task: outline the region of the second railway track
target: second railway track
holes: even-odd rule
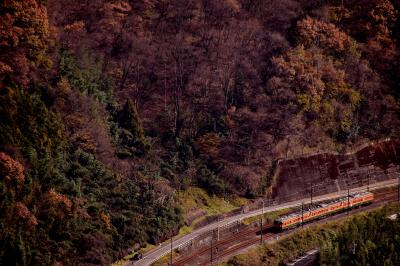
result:
[[[202,266],[211,265],[211,261],[215,262],[230,256],[244,249],[260,243],[260,228],[255,228],[252,226],[248,226],[248,227],[237,233],[216,242],[215,240],[212,253],[211,252],[211,245],[200,248],[196,251],[189,255],[178,259],[173,264],[174,266],[193,265],[200,265]],[[371,205],[364,207],[353,209],[331,216],[329,216],[330,220],[340,219],[349,213],[353,214],[362,211],[369,210],[388,202],[392,202],[398,200],[398,195],[397,191],[391,191],[389,192],[376,192],[374,201]],[[263,239],[268,240],[285,235],[297,230],[297,228],[278,233],[273,232],[272,228],[272,224],[267,224],[263,230]],[[327,218],[322,219],[311,222],[305,225],[306,228],[311,225],[326,222]]]

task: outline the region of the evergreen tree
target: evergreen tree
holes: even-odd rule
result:
[[[119,130],[119,136],[121,148],[118,154],[119,157],[129,157],[133,155],[139,156],[145,154],[149,150],[150,146],[145,137],[143,126],[139,116],[136,108],[132,101],[128,99],[125,105],[122,110],[118,114],[118,123],[122,130]]]
[[[130,99],[128,99],[123,109],[119,112],[119,116],[118,118],[120,126],[127,130],[129,130],[135,140],[144,140],[144,132],[142,124],[136,108],[135,106]]]

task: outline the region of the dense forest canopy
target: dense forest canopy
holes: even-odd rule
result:
[[[196,185],[212,195],[228,198],[236,195],[252,198],[262,195],[270,184],[275,162],[278,158],[323,150],[341,151],[348,146],[399,134],[400,60],[399,46],[400,26],[400,2],[395,0],[320,0],[316,1],[296,0],[98,0],[86,1],[64,0],[3,0],[0,4],[0,265],[77,265],[110,264],[134,248],[150,243],[158,243],[177,231],[183,222],[183,216],[174,192]]]

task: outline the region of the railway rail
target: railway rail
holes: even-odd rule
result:
[[[224,245],[234,242],[234,241],[239,239],[243,239],[247,236],[257,235],[256,234],[261,230],[258,228],[247,228],[244,230],[240,231],[237,233],[225,239],[219,241],[215,241],[215,248],[218,248]],[[205,254],[207,254],[207,252],[211,253],[210,247],[207,246],[200,249],[196,252],[192,254],[191,255],[181,259],[174,263],[172,264],[175,265],[184,265],[188,262],[190,262],[193,258],[197,256],[201,256]],[[272,227],[272,223],[270,226]]]
[[[181,256],[185,255],[185,246],[187,251],[189,247],[194,247],[193,243],[201,243],[202,238],[213,230],[218,230],[218,228],[228,228],[233,226],[248,218],[258,216],[266,212],[271,212],[300,206],[302,202],[309,201],[309,196],[301,199],[273,204],[270,204],[264,208],[258,208],[254,210],[245,211],[229,217],[227,217],[217,223],[212,223],[199,228],[188,234],[174,239],[173,245],[170,245],[170,240],[145,253],[142,258],[137,261],[133,259],[120,261],[125,266],[148,266],[159,260],[161,258],[171,252],[171,250],[178,250],[182,251]],[[360,186],[352,188],[352,192],[371,190],[384,189],[390,188],[398,185],[398,178],[392,178],[390,179],[366,185],[360,184]],[[314,202],[321,202],[345,196],[344,190],[334,192],[313,197]]]
[[[274,232],[272,224],[269,224],[264,227],[262,233],[259,227],[250,226],[239,232],[233,235],[219,241],[215,241],[213,245],[213,249],[211,254],[211,245],[202,248],[188,256],[182,258],[178,258],[173,264],[175,266],[196,265],[206,266],[233,255],[244,249],[260,243],[260,233],[264,234],[262,238],[266,241],[286,235],[298,230],[298,227],[281,232]],[[347,215],[375,208],[385,203],[397,201],[398,197],[397,191],[393,191],[389,192],[379,192],[375,193],[375,198],[372,204],[364,207],[345,210],[342,212],[328,217],[310,222],[304,225],[304,227],[325,222],[329,218],[334,220],[339,219]]]

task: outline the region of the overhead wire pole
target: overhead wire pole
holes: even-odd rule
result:
[[[217,240],[215,245],[216,247],[215,246],[216,252],[216,263],[218,266],[218,242],[220,238],[220,229],[219,224],[220,222],[219,218],[220,218],[218,215],[217,224]]]
[[[345,171],[347,179],[346,182],[348,192],[347,195],[347,215],[349,215],[350,206],[349,202],[350,204],[350,191],[349,182],[349,178],[347,170],[346,169],[346,173]]]
[[[368,169],[368,173],[367,171],[368,175],[368,192],[370,191],[371,179],[373,176],[373,167],[369,166]]]
[[[210,262],[211,266],[213,265],[213,243],[214,231],[212,231],[211,240],[211,249],[210,258]]]
[[[347,213],[347,215],[349,215],[350,207],[350,189],[348,185],[347,189],[348,187],[348,197],[347,195],[348,200]]]
[[[261,220],[260,227],[261,225],[260,237],[261,235],[261,240],[260,244],[264,243],[263,242],[263,224],[264,208],[264,197],[262,200],[262,209]]]
[[[218,215],[217,220],[217,241],[219,241],[220,237],[220,229],[219,225],[220,219],[218,218],[220,218]]]
[[[311,183],[311,208],[313,204],[313,187],[314,187]]]
[[[171,234],[170,249],[170,265],[172,266],[173,264],[172,265],[173,257],[173,252],[172,254],[173,250],[173,235],[171,230]]]
[[[302,202],[301,209],[302,214],[301,219],[301,225],[303,228],[304,222],[304,202]]]
[[[397,201],[400,202],[400,170],[397,174]]]

